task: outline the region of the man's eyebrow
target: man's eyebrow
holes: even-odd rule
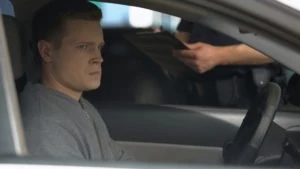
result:
[[[80,44],[96,44],[94,42],[86,41],[78,41],[75,43]]]
[[[76,43],[78,44],[82,44],[95,45],[96,43],[95,42],[85,41],[80,41]],[[96,45],[99,46],[103,47],[105,44],[105,42],[102,42]]]

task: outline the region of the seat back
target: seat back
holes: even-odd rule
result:
[[[13,73],[18,93],[22,91],[25,85],[26,81],[26,77],[24,71],[23,59],[24,49],[22,44],[21,31],[19,26],[15,18],[11,16],[5,15],[3,15],[3,20],[5,27],[6,37],[8,45],[10,57],[11,57],[11,61],[12,65]]]

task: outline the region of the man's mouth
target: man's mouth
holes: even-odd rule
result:
[[[100,73],[100,71],[96,71],[96,72],[89,73],[89,75],[99,75]]]

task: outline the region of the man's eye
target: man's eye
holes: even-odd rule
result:
[[[99,46],[97,47],[100,52],[103,48],[103,46]]]
[[[87,49],[88,47],[88,45],[85,45],[83,44],[78,47],[81,49]]]

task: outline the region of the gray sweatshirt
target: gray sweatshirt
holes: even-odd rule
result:
[[[114,160],[128,160],[129,158],[125,152],[118,147],[115,142],[111,139],[105,124],[97,110],[85,99],[81,98],[79,102],[57,91],[46,87],[41,84],[32,84],[28,83],[21,95],[21,107],[25,132],[26,139],[29,151],[34,156],[76,159],[99,160],[111,161]]]

